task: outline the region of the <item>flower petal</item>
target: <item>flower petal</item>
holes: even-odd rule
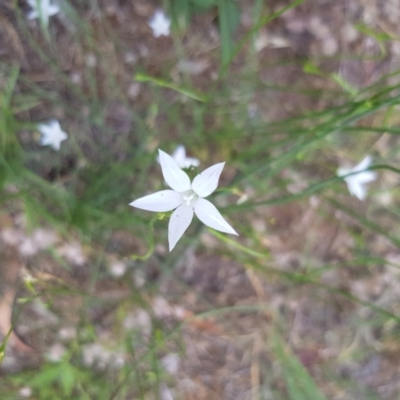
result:
[[[54,4],[50,4],[49,8],[48,9],[48,14],[51,16],[56,14],[59,13],[60,9],[58,6],[59,5]]]
[[[212,228],[222,232],[238,235],[238,234],[228,223],[222,216],[217,209],[212,203],[207,200],[199,197],[194,206],[194,211],[197,217],[206,225]]]
[[[38,12],[36,10],[32,10],[27,13],[27,18],[28,20],[32,20],[38,18],[39,16]]]
[[[182,145],[178,145],[178,146],[174,152],[173,152],[171,157],[175,160],[178,165],[180,165],[180,162],[184,161],[186,157],[186,151],[184,146]]]
[[[357,197],[361,201],[365,199],[367,194],[366,188],[356,180],[346,180],[346,181],[350,194]]]
[[[169,222],[168,231],[169,251],[172,251],[178,241],[182,236],[189,226],[192,220],[194,212],[192,207],[184,205],[179,206],[172,214]]]
[[[352,172],[357,172],[362,171],[370,167],[371,164],[373,160],[372,156],[368,155],[363,159],[363,160],[352,169]]]
[[[171,21],[162,10],[157,10],[149,21],[149,25],[153,32],[154,37],[158,37],[164,35],[168,37],[170,33],[170,29]]]
[[[208,168],[201,173],[195,177],[192,183],[192,189],[195,193],[201,197],[206,197],[212,193],[217,188],[220,175],[224,167],[225,163],[226,162],[222,162],[214,165]]]
[[[349,174],[351,173],[351,169],[346,167],[339,167],[337,170],[337,176],[340,177],[344,177],[344,176]]]
[[[377,177],[377,175],[375,171],[371,171],[367,170],[368,171],[361,172],[354,176],[354,180],[355,179],[360,183],[368,183],[374,181]]]
[[[200,165],[200,161],[196,158],[188,157],[185,158],[184,168],[190,168],[191,166],[196,167],[198,167]]]
[[[149,211],[160,212],[165,212],[170,211],[178,207],[182,202],[182,196],[178,193],[172,190],[163,190],[147,196],[138,199],[129,204],[130,205],[137,208]]]
[[[172,155],[172,157],[177,164],[180,168],[190,168],[191,166],[198,167],[200,163],[199,159],[188,157],[186,157],[186,150],[184,146],[183,145],[179,145],[176,149]]]
[[[166,153],[159,149],[159,158],[162,170],[163,175],[165,180],[170,187],[177,192],[184,192],[190,190],[191,186],[190,179],[186,173],[180,169],[174,160]]]

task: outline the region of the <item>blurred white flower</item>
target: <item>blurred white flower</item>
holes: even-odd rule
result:
[[[129,204],[137,208],[155,212],[166,212],[175,210],[172,214],[169,223],[168,232],[169,250],[172,251],[178,241],[189,226],[193,218],[194,213],[205,225],[222,232],[238,235],[237,233],[222,216],[214,205],[204,198],[214,192],[218,185],[219,178],[225,163],[224,162],[216,164],[208,168],[194,178],[192,184],[189,177],[176,163],[171,157],[163,151],[159,150],[160,163],[165,181],[173,190],[163,190],[136,200]]]
[[[36,19],[40,19],[47,28],[49,21],[49,17],[50,17],[58,13],[61,10],[57,4],[52,4],[50,0],[27,0],[27,2],[32,9],[28,14],[27,17],[29,20]]]
[[[152,30],[153,30],[153,34],[156,38],[163,35],[165,36],[169,36],[170,32],[170,28],[171,22],[170,18],[168,18],[164,12],[164,11],[159,9],[155,12],[153,16],[149,21],[149,25]]]
[[[41,135],[40,144],[44,146],[49,146],[58,151],[60,148],[61,142],[67,139],[68,136],[67,133],[62,130],[60,126],[59,121],[53,119],[45,123],[39,124],[37,127]]]
[[[373,181],[377,178],[377,174],[373,171],[367,170],[370,166],[372,162],[372,158],[369,154],[358,164],[355,167],[351,168],[342,167],[337,170],[337,176],[342,177],[345,181],[348,187],[350,194],[356,196],[360,200],[365,200],[367,193],[366,184]]]
[[[178,166],[183,169],[184,168],[188,169],[192,166],[197,167],[199,166],[200,162],[197,158],[187,157],[186,154],[186,150],[184,146],[183,145],[179,145],[174,152],[173,152],[171,156]],[[157,156],[157,162],[160,163],[160,158],[161,157]]]

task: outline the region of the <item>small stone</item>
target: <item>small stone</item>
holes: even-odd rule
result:
[[[18,249],[20,254],[23,256],[27,257],[35,255],[39,249],[37,245],[33,239],[31,238],[25,238],[19,246]]]
[[[325,56],[332,56],[337,53],[338,49],[338,44],[336,40],[333,36],[329,36],[322,41],[322,51]]]
[[[27,398],[31,397],[32,393],[32,389],[29,387],[24,387],[20,389],[19,394],[22,397]]]
[[[124,275],[126,271],[126,265],[120,261],[114,261],[109,267],[110,274],[115,277],[120,277]]]
[[[85,58],[85,62],[87,67],[90,68],[92,68],[96,67],[97,63],[97,59],[95,55],[92,53],[88,53]]]
[[[56,363],[60,362],[62,358],[66,351],[66,349],[64,345],[60,343],[55,343],[49,350],[49,351],[46,356],[49,361]]]
[[[178,355],[174,353],[172,353],[165,356],[161,359],[161,363],[164,368],[169,374],[174,375],[178,372],[180,364],[180,359]]]
[[[20,232],[17,230],[13,228],[7,228],[1,231],[1,238],[4,243],[9,245],[14,246],[21,242],[22,238],[23,238]]]
[[[350,43],[354,41],[359,37],[359,33],[358,32],[352,24],[348,23],[346,23],[342,28],[341,32],[343,40],[348,43]]]

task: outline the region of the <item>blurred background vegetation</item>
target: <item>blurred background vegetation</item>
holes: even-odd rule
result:
[[[269,1],[257,0],[54,0],[61,10],[50,18],[26,19],[32,7],[23,0],[0,1],[0,312],[1,399],[188,399],[315,400],[395,399],[400,396],[400,304],[399,169],[400,5],[397,1],[355,0],[332,2],[324,0]],[[129,207],[131,201],[165,187],[156,157],[158,147],[170,154],[182,143],[190,156],[200,159],[199,171],[218,162],[227,162],[212,200],[239,234],[239,238],[218,233],[195,221],[170,254],[167,247],[168,218]],[[374,159],[372,167],[379,177],[368,186],[368,198],[363,201],[351,196],[343,179],[336,176],[338,167],[356,165],[369,153]],[[39,123],[57,119],[68,136],[58,151],[40,144]],[[155,37],[148,23],[159,8],[171,19],[171,34]]]

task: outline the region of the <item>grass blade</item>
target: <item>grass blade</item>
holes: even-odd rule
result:
[[[326,400],[326,398],[320,391],[312,378],[297,358],[286,345],[279,334],[276,331],[273,336],[273,352],[281,366],[287,388],[289,399],[294,400]]]

